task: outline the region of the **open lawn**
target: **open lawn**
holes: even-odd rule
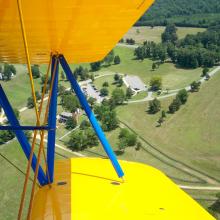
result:
[[[190,185],[197,184],[205,184],[204,182],[195,176],[194,176],[189,173],[183,171],[183,170],[179,169],[172,164],[172,163],[148,150],[149,146],[145,143],[141,141],[143,146],[143,148],[138,151],[134,149],[136,148],[134,147],[130,147],[126,148],[124,153],[121,152],[118,147],[118,137],[120,130],[120,128],[110,132],[106,132],[107,139],[108,139],[113,149],[116,153],[119,159],[144,163],[152,166],[162,171],[168,176],[172,178],[176,183],[183,184],[192,184]],[[91,156],[106,157],[106,153],[104,152],[103,148],[100,143],[99,146],[86,149],[82,153],[86,155]]]
[[[136,43],[140,44],[147,40],[148,41],[153,41],[157,43],[161,42],[161,34],[164,32],[165,28],[166,27],[156,27],[152,28],[147,26],[142,26],[144,27],[132,27],[123,38],[125,39],[128,38],[133,38],[136,42]],[[203,28],[196,28],[182,27],[178,27],[178,31],[177,32],[179,39],[185,38],[184,37],[188,34],[196,34],[196,33],[205,31],[205,29]]]
[[[20,65],[22,64],[18,65],[15,65],[17,72],[16,76],[9,81],[2,81],[1,84],[6,93],[7,97],[8,95],[9,100],[13,105],[16,108],[24,107],[26,105],[27,99],[27,98],[31,96],[31,90],[29,77],[27,73],[26,65]],[[40,82],[40,79],[36,79],[35,82],[35,87],[36,91],[40,91],[41,86],[39,82]]]
[[[187,104],[180,109],[175,115],[169,115],[165,123],[160,127],[156,127],[160,114],[153,115],[149,115],[146,111],[148,107],[147,103],[132,104],[119,107],[118,112],[119,118],[156,147],[170,156],[214,177],[220,181],[220,156],[220,147],[219,149],[220,137],[219,133],[220,127],[220,103],[219,99],[220,93],[219,87],[220,79],[220,74],[217,74],[208,82],[203,85],[200,92],[194,94],[190,94]],[[162,108],[166,110],[172,99],[167,99],[162,102]]]
[[[167,62],[160,65],[159,69],[152,71],[152,65],[153,61],[148,59],[141,61],[135,60],[133,55],[134,51],[133,49],[122,47],[116,47],[114,50],[115,54],[121,56],[121,63],[118,65],[112,65],[108,67],[104,67],[99,71],[95,73],[104,74],[110,71],[114,73],[120,73],[139,76],[145,84],[149,84],[149,82],[152,76],[157,75],[162,77],[163,84],[163,88],[166,89],[166,88],[173,89],[183,88],[189,85],[193,81],[199,79],[202,72],[202,68],[192,69],[181,69],[176,67],[171,63]],[[105,80],[103,77],[102,79],[104,82]]]
[[[125,91],[126,91],[126,87],[127,86],[123,85],[120,87],[118,87],[114,80],[114,75],[109,75],[111,76],[107,76],[99,78],[94,81],[94,83],[98,90],[99,90],[104,87],[102,86],[104,82],[108,82],[109,84],[108,88],[107,86],[106,88],[107,88],[109,92],[109,96],[110,96],[115,88],[121,88]]]
[[[1,200],[0,205],[0,219],[9,220],[16,219],[20,202],[20,198],[22,191],[25,177],[23,173],[27,172],[26,171],[27,160],[19,145],[17,141],[14,140],[9,143],[0,146],[0,171],[1,175],[0,182],[0,196]],[[56,155],[56,159],[63,159],[67,157],[73,157],[73,155],[59,149],[56,149],[57,154]],[[32,182],[29,180],[27,195],[26,199],[29,199]],[[27,205],[28,200],[26,200],[25,211],[26,212]],[[17,169],[18,167],[22,172]],[[36,150],[39,148],[36,146]],[[6,160],[8,159],[11,163]]]

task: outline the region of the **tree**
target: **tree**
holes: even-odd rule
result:
[[[59,84],[58,87],[58,92],[59,96],[65,95],[64,94],[66,90],[66,88],[62,85]]]
[[[116,65],[120,64],[121,60],[119,56],[117,54],[114,58],[114,64]]]
[[[16,108],[13,109],[15,115],[18,120],[20,119],[20,113],[18,109]]]
[[[32,132],[28,131],[26,131],[24,132],[26,137],[28,140],[29,142],[32,137]]]
[[[156,63],[153,63],[152,66],[152,70],[154,71],[157,67]]]
[[[170,42],[168,43],[167,44],[167,53],[168,55],[171,59],[174,64],[176,61],[177,56],[177,52],[174,44]]]
[[[209,70],[209,69],[210,68],[207,67],[203,68],[202,77],[204,77],[208,74]]]
[[[0,131],[0,144],[3,144],[9,141],[10,140],[11,140],[15,137],[14,132],[5,130],[1,130],[3,131]]]
[[[125,128],[123,128],[120,130],[119,137],[118,135],[120,142],[119,142],[121,146],[122,142],[124,146],[123,147],[131,146],[135,146],[137,142],[137,135],[133,133],[129,132],[129,130]]]
[[[87,146],[91,147],[96,146],[100,143],[99,142],[96,134],[92,128],[88,128],[85,130],[85,134],[87,138]]]
[[[126,91],[126,98],[130,99],[131,98],[133,94],[133,91],[129,86]]]
[[[11,64],[10,67],[11,72],[15,75],[16,75],[16,71],[17,73],[15,66]]]
[[[33,77],[34,79],[35,77],[35,79],[40,77],[40,74],[39,65],[34,65],[30,67],[32,68],[31,69]]]
[[[195,81],[193,82],[192,82],[190,86],[191,88],[191,92],[198,92],[200,88],[201,82],[197,82]]]
[[[162,33],[161,38],[162,38],[162,42],[164,43],[169,42],[175,43],[178,39],[177,33],[177,29],[175,25],[173,24],[168,24],[165,29],[164,33]]]
[[[101,69],[101,63],[99,60],[98,62],[90,63],[91,69],[93,71],[97,71]]]
[[[107,88],[105,87],[103,87],[100,91],[100,95],[104,97],[104,96],[108,96],[109,92]]]
[[[156,91],[160,90],[162,86],[162,78],[159,76],[153,76],[150,81],[151,90]]]
[[[80,130],[76,130],[76,131],[72,133],[68,142],[67,143],[68,147],[72,150],[75,151],[79,151],[85,149],[87,145],[87,138],[84,132],[85,131]]]
[[[135,146],[137,141],[137,135],[133,133],[130,133],[128,137],[127,138],[127,145],[130,146]]]
[[[83,120],[80,125],[80,129],[83,130],[87,129],[87,128],[91,127],[90,122],[87,120]]]
[[[67,78],[66,77],[63,71],[61,71],[61,78],[63,81]]]
[[[139,47],[135,48],[134,53],[134,57],[135,55],[137,59],[140,60],[144,60],[145,56],[145,47]]]
[[[33,97],[29,97],[27,100],[27,106],[29,109],[34,107],[34,102]]]
[[[148,111],[150,114],[154,114],[160,111],[161,108],[161,104],[159,100],[155,98],[155,99],[149,102],[149,107]]]
[[[97,100],[95,99],[97,98],[89,97],[88,100],[87,100],[90,105],[91,108],[93,108]]]
[[[114,60],[114,51],[113,50],[104,58],[104,62],[108,65],[110,65]]]
[[[68,129],[73,129],[77,126],[77,122],[75,118],[73,117],[69,117],[71,118],[68,118],[65,125],[67,126],[64,126]]]
[[[42,75],[41,78],[41,84],[44,84],[46,80],[46,75]],[[49,84],[51,80],[52,79],[48,78],[47,84]]]
[[[73,72],[74,77],[75,77],[77,80],[79,76],[81,80],[85,80],[89,78],[90,76],[89,72],[87,68],[84,68],[81,66],[77,67]]]
[[[123,84],[123,80],[121,76],[117,82],[119,87],[121,87]]]
[[[178,92],[177,96],[181,102],[181,104],[185,104],[187,102],[188,96],[188,91],[187,93],[186,89],[183,89]]]
[[[105,81],[102,86],[105,87],[109,87],[109,83],[106,81]]]
[[[141,142],[137,142],[137,144],[135,150],[138,151],[142,148],[142,143]]]
[[[92,81],[93,83],[95,80],[95,78],[93,72],[91,75],[90,73],[90,78]]]
[[[123,38],[118,42],[120,43],[124,43],[124,39]]]
[[[4,65],[3,78],[3,79],[7,81],[11,80],[12,74],[11,70],[10,65],[5,63]]]
[[[114,80],[117,82],[120,78],[120,75],[116,73],[114,76]]]
[[[180,107],[182,103],[181,102],[179,98],[177,96],[170,105],[169,108],[169,112],[172,114],[179,110]]]
[[[121,152],[124,153],[125,149],[127,146],[126,147],[127,142],[126,144],[126,139],[124,138],[120,138],[119,140],[118,147]]]
[[[112,94],[112,98],[116,104],[117,105],[118,105],[122,104],[125,100],[125,94],[123,90],[124,89],[118,88],[117,88],[113,90]]]
[[[164,121],[164,118],[162,117],[160,117],[158,121],[157,121],[159,125],[160,127]]]
[[[80,74],[80,78],[82,81],[88,79],[90,77],[89,72],[87,68],[83,68],[82,72]]]
[[[135,40],[131,38],[130,39],[128,38],[127,37],[126,42],[127,44],[134,45],[135,44]]]
[[[79,109],[80,105],[78,98],[75,95],[71,94],[66,94],[68,95],[63,95],[61,98],[61,104],[64,109],[69,111],[71,112],[75,112],[78,107]]]
[[[103,130],[108,131],[110,131],[116,129],[118,126],[119,121],[118,120],[116,113],[117,112],[113,109],[111,107],[109,104],[103,104],[99,106],[95,106],[94,111],[98,120],[101,121],[102,126]]]
[[[162,109],[161,116],[162,118],[166,118],[166,112],[163,110]]]
[[[39,101],[41,98],[41,96],[39,92],[37,91],[35,91],[36,100]]]

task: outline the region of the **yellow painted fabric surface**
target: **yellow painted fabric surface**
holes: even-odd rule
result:
[[[63,53],[70,63],[93,62],[101,59],[112,49],[128,30],[152,4],[154,0],[64,0],[21,0],[21,2],[29,49],[31,59],[31,63],[39,64],[42,63],[48,63],[49,59],[49,53],[54,52]],[[0,0],[0,62],[19,63],[26,63],[17,6],[17,0]]]
[[[163,173],[152,167],[139,163],[119,161],[125,173],[125,181],[118,179],[113,167],[108,159],[89,158],[81,158],[58,162],[55,171],[56,173],[55,182],[52,188],[44,187],[36,193],[32,220],[41,219],[55,219],[88,220],[145,220],[214,220],[214,218],[167,177]],[[60,181],[66,181],[68,184],[59,186],[56,183]]]

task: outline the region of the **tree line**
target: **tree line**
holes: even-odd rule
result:
[[[219,20],[220,8],[220,4],[219,0],[190,0],[192,1],[184,0],[157,0],[153,5],[139,20],[136,24],[138,26],[166,26],[168,22],[172,22],[179,26],[200,27],[207,27]]]
[[[145,58],[149,58],[162,63],[169,58],[174,64],[183,68],[212,67],[220,61],[220,31],[216,30],[210,29],[204,32],[193,35],[187,35],[184,39],[178,40],[177,33],[176,34],[177,29],[174,24],[168,24],[164,32],[161,37],[163,42],[157,44],[154,42],[145,41],[142,46],[136,48],[134,52],[134,56],[139,60],[144,60]],[[152,66],[152,70],[156,68],[156,65]]]

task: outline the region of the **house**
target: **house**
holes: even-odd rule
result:
[[[61,112],[63,113],[59,114],[58,118],[57,116],[59,122],[62,123],[66,123],[66,122],[68,119],[73,117],[73,114],[69,112]]]

